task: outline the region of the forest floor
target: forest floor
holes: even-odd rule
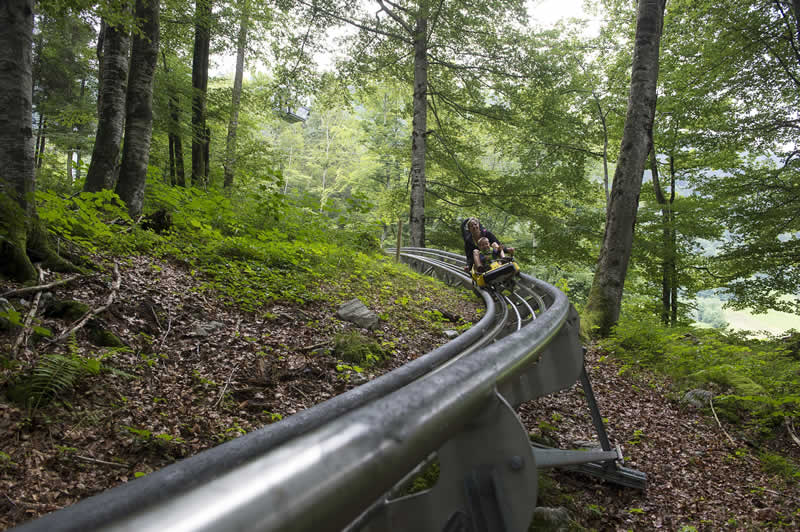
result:
[[[135,376],[106,372],[80,379],[71,390],[31,411],[0,395],[0,529],[9,528],[150,472],[302,410],[416,358],[447,341],[446,331],[476,320],[483,301],[469,294],[454,297],[453,289],[414,280],[394,283],[390,294],[384,281],[363,283],[347,297],[358,297],[385,319],[371,333],[345,323],[334,316],[342,295],[342,285],[323,286],[330,296],[303,303],[275,303],[257,313],[240,311],[199,288],[203,282],[181,265],[138,256],[120,264],[121,284],[110,307],[94,320],[119,337],[127,347],[114,351],[92,345],[88,327],[78,329],[75,339],[49,345],[45,339],[19,354],[20,364],[5,362],[0,370],[0,383],[7,394],[16,374],[46,352],[94,358],[105,353],[104,365]],[[726,429],[736,443],[732,443],[712,416],[680,406],[663,379],[626,369],[621,363],[590,349],[586,364],[612,442],[621,444],[629,467],[648,473],[648,492],[619,488],[575,473],[547,472],[540,474],[540,505],[564,506],[572,513],[576,527],[599,530],[681,530],[796,528],[800,522],[800,487],[766,471],[731,426]],[[521,418],[532,433],[551,438],[564,449],[594,437],[588,408],[577,386],[520,407]],[[393,352],[386,363],[357,372],[342,368],[331,348],[336,334],[355,329]],[[79,300],[97,309],[110,294],[110,277],[91,276],[52,289],[53,300]],[[37,325],[58,334],[70,322],[42,315]],[[0,349],[7,353],[20,331],[0,332]],[[437,310],[453,320],[432,320],[424,313]],[[20,287],[0,281],[0,294]]]

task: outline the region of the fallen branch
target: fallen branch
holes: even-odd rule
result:
[[[327,340],[320,343],[312,345],[299,348],[301,352],[314,350],[314,349],[328,345],[332,343],[332,340]]]
[[[793,423],[788,417],[784,417],[785,424],[788,432],[790,436],[796,445],[800,446],[800,437],[799,439],[794,430]]]
[[[299,388],[293,385],[292,384],[291,388],[296,391],[306,399],[310,401],[311,400],[307,394],[305,393]]]
[[[229,376],[224,386],[218,399],[214,405],[215,409],[216,408],[224,397],[226,391],[236,370],[238,369],[239,364],[237,364],[233,369],[229,375]]]
[[[722,426],[713,406],[713,399],[709,397],[709,402],[711,409],[712,412],[717,423],[719,427],[729,440],[730,441],[732,445],[736,446],[735,442],[732,438],[725,430]]]
[[[19,348],[24,348],[30,335],[32,321],[37,312],[42,292],[43,291],[37,291],[30,309],[24,321],[22,329],[11,349],[11,358],[16,360]],[[38,279],[41,284],[44,278],[44,274],[40,267],[37,264],[36,269],[38,273]]]
[[[129,465],[121,463],[111,462],[84,456],[76,455],[75,454],[75,458],[85,461],[99,464],[112,466],[125,469],[129,468]]]
[[[159,343],[158,350],[157,350],[160,354],[161,350],[162,352],[163,346],[171,330],[171,312],[170,314],[168,310],[168,316],[167,329],[163,336],[162,337]],[[160,329],[160,324],[159,327]]]
[[[114,268],[114,279],[112,283],[112,289],[107,298],[104,305],[90,310],[67,330],[62,333],[51,342],[56,343],[73,334],[79,329],[84,326],[87,321],[92,317],[97,315],[106,310],[112,304],[121,284],[121,277],[118,265],[115,261]]]
[[[76,275],[71,277],[46,284],[39,284],[34,286],[11,290],[0,295],[0,297],[6,298],[12,296],[18,296],[31,293],[39,292],[58,286],[69,283],[84,276]],[[97,274],[93,274],[90,277]]]

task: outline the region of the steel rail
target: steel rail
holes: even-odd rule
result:
[[[370,402],[385,396],[430,372],[477,343],[485,344],[487,331],[492,331],[497,309],[491,294],[481,293],[486,309],[485,315],[473,326],[451,341],[403,366],[317,405],[272,424],[173,464],[147,475],[98,494],[77,503],[23,524],[13,530],[17,532],[82,532],[108,525],[141,508],[150,506],[206,483],[224,473],[258,457],[284,443]],[[469,285],[469,278],[461,272],[451,272],[461,276],[462,284]]]

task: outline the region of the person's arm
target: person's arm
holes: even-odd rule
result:
[[[481,258],[480,253],[478,249],[474,249],[472,253],[473,259],[474,265],[475,263],[476,268],[480,269],[482,266]]]

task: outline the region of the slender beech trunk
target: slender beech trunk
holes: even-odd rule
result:
[[[592,286],[584,312],[583,327],[591,335],[607,336],[619,318],[625,279],[632,249],[634,230],[644,168],[651,148],[651,134],[656,102],[660,39],[663,26],[663,18],[666,0],[639,0],[638,5],[636,35],[633,55],[630,93],[619,158],[612,185],[604,237]]]
[[[126,105],[125,101],[128,82],[130,36],[124,28],[106,25],[102,41],[103,45],[100,71],[102,75],[98,97],[98,123],[95,141],[84,187],[85,191],[93,192],[114,187],[116,172],[124,126]]]
[[[166,136],[169,142],[169,184],[175,187],[175,142],[172,137],[172,133],[170,133]]]
[[[169,115],[168,128],[168,133],[170,156],[170,170],[171,184],[185,187],[186,183],[185,179],[182,144],[180,120],[180,102],[177,96],[178,92],[169,76],[170,72],[167,61],[166,52],[162,49],[162,56],[164,71],[167,75],[168,99],[168,111]]]
[[[177,185],[182,187],[186,186],[184,163],[184,156],[182,148],[182,138],[180,133],[173,133],[173,139],[175,154]],[[176,110],[176,117],[178,116]]]
[[[40,136],[40,144],[38,148],[38,158],[36,161],[36,168],[41,168],[43,161],[44,154],[46,145],[46,138],[48,121],[46,117],[43,122]]]
[[[210,34],[211,0],[196,0],[195,19],[195,35],[193,55],[192,76],[193,93],[192,102],[192,184],[196,185],[205,180],[207,174],[205,150],[206,122],[206,99],[208,76]]]
[[[44,135],[43,127],[44,123],[44,116],[40,111],[38,120],[37,131],[37,135],[35,141],[35,152],[34,157],[35,165],[38,169],[39,165],[39,160],[41,157],[40,145],[43,139]]]
[[[141,214],[142,209],[152,131],[152,113],[153,85],[158,57],[159,35],[159,0],[136,0],[136,19],[141,22],[140,32],[135,33],[131,57],[130,77],[127,94],[125,136],[125,140],[119,178],[115,191],[126,204],[131,217],[136,218]]]
[[[671,172],[671,193],[668,200],[664,194],[661,186],[655,147],[651,151],[651,170],[654,190],[657,202],[660,206],[662,218],[662,238],[661,253],[662,287],[660,317],[663,324],[671,326],[676,325],[676,316],[672,317],[673,309],[677,307],[676,297],[677,293],[677,279],[676,270],[674,216],[672,207],[675,199],[674,182],[674,172]],[[675,169],[671,163],[671,169]],[[674,158],[670,157],[671,162]]]
[[[410,245],[414,247],[425,247],[425,203],[426,181],[426,151],[428,64],[427,51],[428,44],[427,39],[427,10],[423,9],[416,20],[414,39],[414,75],[413,98],[412,142],[410,182],[411,180],[409,229],[410,235]]]
[[[603,132],[603,156],[604,182],[604,188],[606,200],[606,209],[608,209],[610,200],[609,185],[608,156],[608,142],[609,138],[608,133],[608,127],[606,119],[608,111],[604,112],[599,98],[593,90],[592,92],[598,111],[598,115],[601,121]]]
[[[103,52],[104,42],[107,26],[105,19],[101,19],[101,25],[98,34],[96,49],[96,54],[98,62],[98,79],[97,94],[98,92],[97,101],[97,113],[99,117],[102,107],[102,92],[103,70]]]
[[[669,230],[668,239],[669,254],[670,260],[668,265],[668,269],[670,277],[671,295],[671,322],[673,326],[677,325],[678,311],[678,291],[677,244],[675,220],[675,212],[673,207],[675,199],[675,182],[676,180],[674,162],[674,155],[670,154],[670,195],[667,212],[668,216],[668,226]]]
[[[232,103],[226,145],[226,151],[224,173],[224,188],[230,188],[233,183],[236,164],[236,138],[238,126],[238,120],[241,96],[245,53],[249,20],[249,4],[248,0],[244,0],[241,8],[242,10],[237,45],[237,53],[236,66],[232,97]]]

